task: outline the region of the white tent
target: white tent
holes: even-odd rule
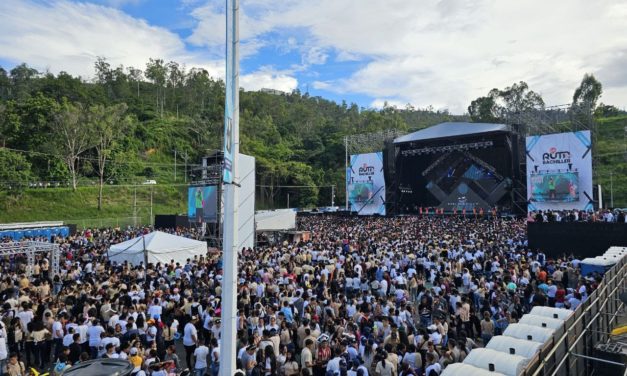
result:
[[[544,343],[551,339],[554,333],[554,329],[545,328],[523,324],[510,324],[506,329],[503,334],[503,335],[525,340],[526,340]]]
[[[258,211],[255,215],[256,231],[260,232],[265,231],[277,231],[292,230],[296,228],[296,212],[291,209],[280,209],[282,210],[264,211]]]
[[[536,315],[532,314],[524,314],[519,321],[520,324],[524,324],[528,325],[537,326],[545,328],[554,329],[556,334],[559,336],[563,333],[564,329],[564,320],[557,318],[557,319],[549,317]]]
[[[508,376],[518,376],[523,372],[528,360],[522,356],[514,355],[494,350],[483,348],[475,348],[468,354],[463,363],[467,364],[490,371],[496,371]]]
[[[529,314],[534,315],[548,317],[562,320],[566,320],[575,312],[568,309],[547,307],[541,306],[536,306],[532,308]]]
[[[487,370],[470,365],[461,363],[454,363],[448,365],[444,370],[440,376],[505,376],[501,373],[497,372],[491,372]]]
[[[147,256],[148,263],[168,263],[172,260],[184,264],[186,260],[195,256],[204,256],[207,252],[207,246],[206,242],[191,239],[158,231],[157,231],[117,244],[111,246],[108,252],[108,257],[111,262],[116,262],[120,264],[126,261],[133,265],[138,265],[145,260],[145,252]]]
[[[520,356],[531,359],[544,345],[543,343],[519,339],[512,337],[502,335],[491,337],[491,339],[485,348]]]

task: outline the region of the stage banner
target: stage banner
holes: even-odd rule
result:
[[[383,166],[383,152],[374,153],[351,155],[350,161],[350,165],[347,171],[347,193],[350,206],[350,210],[356,212],[360,215],[371,215],[376,214],[385,215],[386,211],[385,204],[385,184]]]
[[[593,209],[592,174],[592,148],[590,130],[537,136],[526,137],[527,193],[528,211],[546,210]]]

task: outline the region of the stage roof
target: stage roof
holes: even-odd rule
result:
[[[445,122],[399,137],[394,140],[395,144],[418,141],[454,137],[470,135],[503,131],[510,131],[510,127],[505,124],[481,123],[459,122]]]

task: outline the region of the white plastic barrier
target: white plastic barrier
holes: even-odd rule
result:
[[[547,328],[555,330],[555,334],[559,336],[564,333],[564,320],[558,318],[558,319],[537,315],[531,314],[523,315],[519,321],[519,324],[523,324]]]
[[[528,362],[528,359],[523,357],[485,348],[478,348],[471,351],[465,359],[463,363],[487,370],[499,372],[507,376],[519,376],[524,370],[525,366]]]
[[[485,348],[523,357],[530,359],[545,345],[539,342],[525,340],[507,336],[501,335],[499,336],[494,336],[488,343]]]
[[[563,320],[565,321],[575,312],[568,309],[559,308],[545,307],[537,306],[532,308],[531,312],[528,314],[547,317]]]
[[[539,327],[530,325],[522,324],[511,324],[505,329],[504,335],[520,339],[544,343],[548,341],[553,337],[554,331],[553,329]]]
[[[497,372],[491,372],[487,370],[470,365],[462,363],[454,363],[447,366],[443,371],[440,376],[505,376],[504,374]]]

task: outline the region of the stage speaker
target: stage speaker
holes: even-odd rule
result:
[[[384,176],[386,188],[386,214],[392,216],[398,214],[398,179],[396,171],[397,154],[397,150],[393,142],[393,139],[386,141],[383,152],[384,172]]]

